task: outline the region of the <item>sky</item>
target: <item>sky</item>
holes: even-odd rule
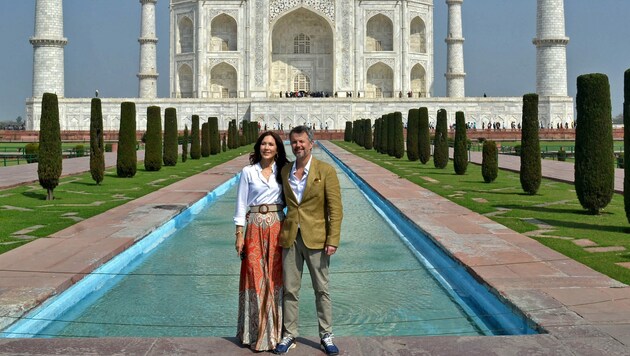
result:
[[[69,41],[65,49],[65,97],[92,97],[96,88],[102,97],[136,97],[138,93],[139,45],[141,3],[137,0],[64,0],[64,35]],[[536,91],[536,50],[531,40],[536,36],[536,0],[465,0],[462,7],[466,92],[467,96],[520,96]],[[589,73],[604,73],[610,78],[613,118],[623,111],[623,79],[625,70],[630,69],[630,28],[627,24],[627,17],[630,12],[630,0],[565,0],[566,34],[570,39],[567,49],[568,82],[569,95],[575,97],[577,76]],[[28,40],[34,33],[34,16],[35,0],[0,0],[0,121],[14,120],[19,116],[25,117],[25,100],[32,94],[32,46]],[[434,0],[434,50],[435,78],[433,96],[442,98],[446,92],[445,70],[446,62],[447,5],[445,0]],[[156,7],[158,47],[158,97],[169,97],[169,0],[158,0]]]

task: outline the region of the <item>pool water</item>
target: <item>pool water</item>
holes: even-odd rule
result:
[[[143,260],[122,273],[116,284],[85,299],[38,333],[37,337],[204,336],[232,337],[236,332],[240,259],[235,255],[232,216],[234,211],[236,186],[201,211],[190,223],[179,229]],[[337,167],[341,187],[344,210],[340,248],[331,261],[330,291],[333,303],[334,331],[337,336],[444,335],[482,335],[488,333],[486,326],[475,322],[477,318],[465,307],[458,304],[447,286],[438,282],[409,247],[401,239],[398,232],[383,218],[354,183]],[[317,336],[317,322],[313,291],[305,268],[300,301],[300,332],[302,336]],[[315,156],[336,166],[328,155],[315,148]]]

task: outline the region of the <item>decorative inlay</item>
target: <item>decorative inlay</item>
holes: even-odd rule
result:
[[[350,80],[351,76],[350,69],[352,67],[351,62],[351,35],[354,33],[351,21],[353,18],[353,0],[344,0],[343,5],[341,10],[342,14],[341,32],[340,36],[343,44],[342,49],[341,63],[342,67],[342,83],[345,88],[350,87]]]
[[[393,69],[395,66],[395,60],[391,58],[370,58],[366,59],[366,68],[368,68],[368,69],[373,65],[379,62],[381,62],[387,65],[391,68]]]
[[[254,76],[256,87],[262,87],[264,83],[264,60],[263,45],[265,32],[264,30],[265,4],[265,0],[257,0],[255,4],[256,11],[254,15],[255,21],[255,44],[254,55],[255,71]]]
[[[312,9],[325,16],[332,22],[335,23],[335,4],[334,0],[271,0],[269,3],[269,22],[271,22],[285,13],[297,7],[303,6]]]
[[[236,20],[238,17],[238,10],[236,9],[218,9],[212,8],[214,9],[209,9],[207,13],[207,17],[210,21],[210,22],[217,16],[223,14],[229,15],[230,16]]]
[[[238,59],[236,58],[213,58],[208,61],[208,64],[209,68],[212,68],[218,64],[223,63],[225,63],[229,64],[235,68],[235,71],[238,67]]]
[[[394,12],[393,11],[381,10],[366,10],[365,13],[365,19],[366,23],[374,16],[378,14],[381,14],[389,18],[389,19],[393,21],[394,16]]]

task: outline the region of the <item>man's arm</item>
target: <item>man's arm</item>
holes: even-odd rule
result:
[[[325,202],[328,214],[327,221],[329,227],[327,230],[326,252],[328,253],[328,247],[334,247],[335,249],[339,246],[341,226],[343,215],[343,211],[340,186],[338,178],[335,169],[329,165],[326,172],[325,188]]]

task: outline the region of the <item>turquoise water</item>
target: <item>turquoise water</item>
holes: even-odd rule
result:
[[[240,261],[235,254],[232,219],[236,191],[235,186],[215,202],[199,213],[195,219],[179,230],[132,270],[125,271],[117,283],[105,293],[96,293],[73,308],[39,333],[38,337],[192,336],[234,336],[236,331],[238,284]],[[484,327],[475,325],[470,316],[433,277],[349,178],[337,167],[341,184],[345,218],[342,227],[342,239],[340,248],[331,261],[331,296],[333,301],[334,331],[337,336],[438,335],[481,335]],[[300,331],[302,336],[317,336],[317,322],[310,278],[305,271],[300,299]],[[318,158],[331,162],[330,158],[316,149],[315,153]]]

